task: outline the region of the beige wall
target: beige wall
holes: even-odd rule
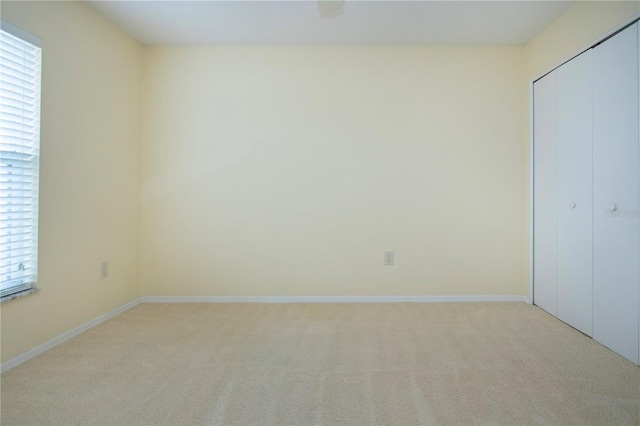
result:
[[[527,181],[521,167],[527,146],[522,140],[524,94],[522,90],[523,48],[455,47],[342,47],[270,47],[150,48],[145,51],[142,228],[142,275],[144,295],[427,295],[526,294],[525,226]],[[383,266],[383,251],[395,250],[396,266]]]
[[[40,293],[1,304],[2,342],[1,359],[5,361],[132,300],[139,295],[139,242],[140,158],[139,154],[141,46],[81,2],[15,2],[2,1],[2,19],[42,38],[43,54],[39,252],[39,281]],[[110,262],[110,277],[99,280],[99,264],[103,259]]]

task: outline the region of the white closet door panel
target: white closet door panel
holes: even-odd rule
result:
[[[593,315],[593,338],[632,361],[638,363],[639,345],[639,267],[640,263],[638,217],[634,213],[638,208],[639,181],[638,108],[638,38],[637,24],[626,29],[593,49],[593,150],[594,212]],[[608,210],[615,205],[615,211]]]
[[[534,304],[557,317],[557,235],[558,229],[557,212],[557,76],[556,70],[534,83]]]
[[[558,318],[588,335],[592,335],[592,108],[591,49],[558,68],[558,238]]]

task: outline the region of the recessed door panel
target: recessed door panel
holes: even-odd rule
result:
[[[626,29],[593,49],[593,267],[593,338],[632,361],[638,363],[639,345],[639,268],[640,263],[638,209],[639,180],[638,105],[639,89],[638,72],[638,24]]]
[[[592,108],[591,49],[558,68],[558,237],[558,318],[588,335],[592,335],[592,128]]]
[[[534,292],[533,303],[556,317],[558,312],[557,299],[557,253],[557,236],[558,230],[557,201],[557,76],[556,70],[534,83],[534,261]]]

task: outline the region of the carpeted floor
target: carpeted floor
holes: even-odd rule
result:
[[[142,304],[3,374],[1,382],[1,424],[110,424],[114,425],[269,424],[377,424],[402,425],[425,424],[504,424],[603,425],[640,423],[640,368],[533,306],[520,303],[429,303],[421,304]]]

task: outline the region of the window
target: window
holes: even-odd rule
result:
[[[37,278],[38,198],[39,169],[40,109],[41,51],[39,39],[1,21],[0,40],[0,243],[0,298],[4,299],[13,298],[19,293],[35,289]]]

